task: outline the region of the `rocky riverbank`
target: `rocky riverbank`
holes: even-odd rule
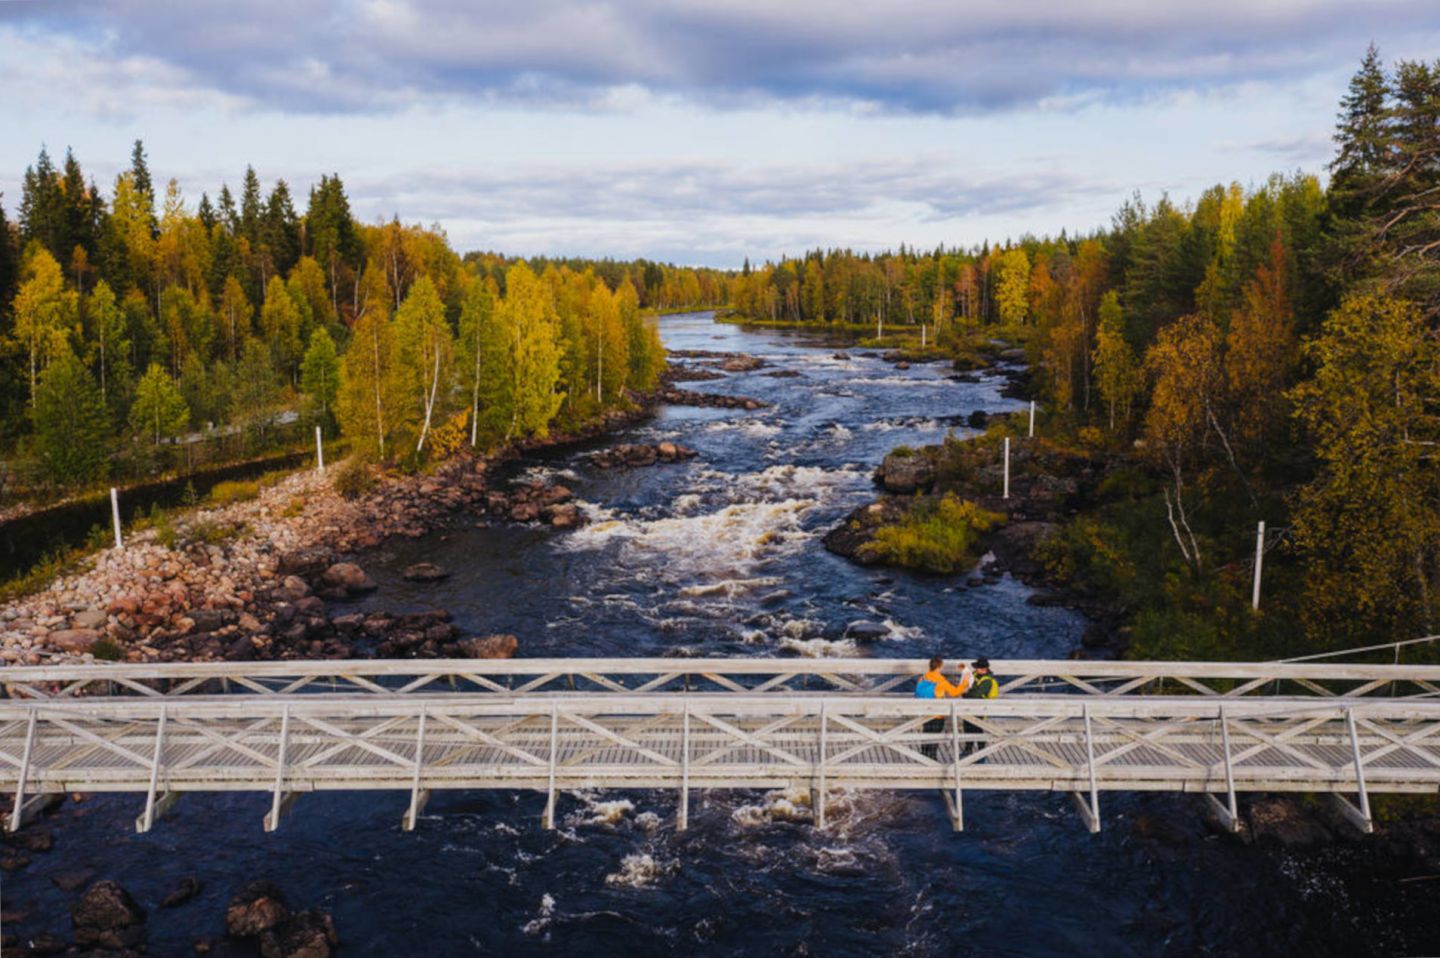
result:
[[[46,589],[0,607],[0,663],[29,665],[101,659],[136,662],[157,661],[341,658],[371,655],[492,657],[513,654],[517,645],[511,636],[463,636],[444,611],[397,616],[351,614],[330,607],[373,587],[355,559],[394,535],[414,538],[467,516],[493,522],[542,522],[563,530],[585,522],[567,487],[546,483],[506,484],[493,481],[496,466],[530,451],[595,437],[648,416],[657,395],[628,412],[612,413],[577,432],[521,443],[489,459],[462,454],[424,475],[408,476],[372,471],[371,490],[350,499],[340,494],[329,476],[302,471],[260,491],[254,499],[188,512],[157,527],[130,532],[123,550],[105,550],[85,560],[79,572],[56,579]]]
[[[1006,572],[1038,590],[1030,601],[1035,604],[1063,604],[1081,611],[1093,622],[1083,641],[1086,654],[1116,654],[1123,649],[1123,612],[1101,598],[1066,591],[1050,574],[1037,553],[1040,546],[1060,529],[1063,522],[1100,501],[1104,480],[1117,466],[1112,460],[1039,442],[1012,439],[1010,497],[1003,497],[1003,448],[1000,442],[950,440],[942,445],[897,450],[887,455],[873,476],[882,493],[876,500],[854,510],[823,538],[826,549],[862,564],[876,564],[876,551],[867,547],[882,528],[901,522],[912,510],[925,508],[947,494],[971,501],[982,509],[1004,519],[983,534],[981,550],[985,556],[975,568],[957,576],[959,582],[972,587],[995,583]],[[982,412],[969,418],[972,426],[983,426],[988,418]]]

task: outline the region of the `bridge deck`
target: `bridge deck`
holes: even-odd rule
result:
[[[1282,678],[1305,695],[1265,696],[1254,691],[1281,679],[1246,666],[1220,670],[1226,688],[1176,681],[1176,664],[1166,664],[1164,686],[1192,694],[1139,694],[1149,675],[1119,672],[1075,675],[1074,663],[1049,663],[1049,675],[1069,675],[1064,694],[1040,692],[1042,671],[1027,666],[1017,692],[992,701],[912,699],[900,681],[907,673],[810,672],[816,664],[767,666],[775,675],[703,662],[695,672],[712,692],[685,691],[679,674],[607,673],[571,661],[530,663],[521,689],[499,684],[478,662],[465,665],[495,689],[450,692],[440,676],[409,663],[394,687],[356,670],[328,684],[309,662],[301,673],[216,666],[187,676],[111,667],[103,681],[51,670],[44,678],[6,669],[12,699],[0,701],[0,786],[14,793],[13,825],[41,793],[68,791],[145,792],[144,829],[183,791],[259,790],[272,794],[271,828],[295,794],[320,790],[398,790],[410,793],[410,826],[430,789],[531,788],[547,793],[547,819],[559,790],[582,788],[661,788],[679,791],[682,827],[692,789],[811,788],[821,806],[828,788],[943,789],[958,826],[963,790],[1016,789],[1077,792],[1088,824],[1098,829],[1101,790],[1169,790],[1224,795],[1221,814],[1233,817],[1236,792],[1303,791],[1354,794],[1359,806],[1346,805],[1361,826],[1368,827],[1368,791],[1440,792],[1440,702],[1424,690],[1437,676],[1415,671],[1301,672]],[[568,689],[562,675],[580,674],[600,691],[539,691],[534,675],[549,689]],[[944,731],[926,734],[923,725],[939,713],[946,718]],[[795,691],[822,673],[829,691]],[[1403,681],[1411,692],[1389,696]]]

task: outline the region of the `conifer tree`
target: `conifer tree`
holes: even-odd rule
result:
[[[105,438],[107,430],[107,412],[98,388],[89,373],[67,345],[58,354],[39,377],[31,410],[35,431],[36,452],[49,477],[58,484],[87,482],[100,477],[105,463]]]

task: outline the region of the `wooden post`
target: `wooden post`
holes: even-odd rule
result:
[[[1252,596],[1252,609],[1258,610],[1260,601],[1262,569],[1265,535],[1265,524],[1263,520],[1258,522],[1255,561]]]
[[[317,473],[323,476],[325,472],[321,427],[316,424],[315,431],[316,452],[317,460]]]
[[[1005,436],[1004,443],[1003,499],[1009,499],[1010,473],[1010,438]]]
[[[118,550],[123,548],[123,543],[120,513],[118,503],[118,492],[115,487],[111,487],[110,492],[112,511],[113,534],[115,543],[114,548]]]
[[[1036,404],[1033,398],[1029,404],[1029,417],[1028,438],[1034,438]]]

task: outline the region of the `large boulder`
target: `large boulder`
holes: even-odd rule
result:
[[[294,575],[313,580],[327,569],[333,561],[333,555],[327,550],[318,547],[295,550],[280,557],[277,571],[281,576]]]
[[[233,937],[241,938],[258,936],[275,927],[289,917],[290,911],[283,894],[275,884],[266,880],[256,880],[247,884],[229,900],[225,913],[226,932]]]
[[[94,629],[82,628],[74,628],[54,631],[49,634],[48,643],[54,650],[75,654],[82,654],[91,650],[94,644],[103,637],[103,633]]]
[[[141,943],[145,936],[146,913],[122,887],[115,882],[106,880],[95,883],[71,908],[76,944],[120,950],[133,947]]]
[[[378,587],[359,565],[349,562],[341,562],[330,565],[323,573],[322,580],[326,586],[343,590],[349,595],[353,595],[373,591]]]
[[[934,467],[929,458],[922,454],[909,450],[902,450],[887,454],[877,472],[877,478],[888,492],[899,494],[909,494],[928,491],[935,481]]]
[[[339,942],[332,916],[319,910],[305,910],[294,915],[277,926],[262,933],[260,940],[260,947],[263,958],[330,958]]]
[[[482,637],[471,637],[459,640],[457,644],[466,657],[477,659],[505,659],[512,658],[518,649],[518,640],[514,634],[496,634]]]

